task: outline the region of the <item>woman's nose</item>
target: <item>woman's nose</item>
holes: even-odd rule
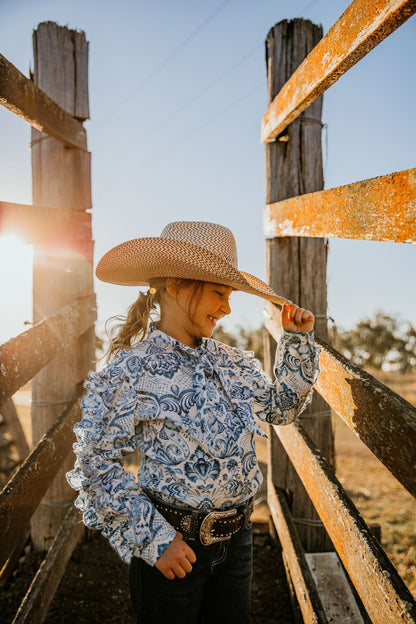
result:
[[[225,314],[227,315],[230,314],[231,310],[230,304],[228,298],[224,300],[223,301],[221,305],[221,311]]]

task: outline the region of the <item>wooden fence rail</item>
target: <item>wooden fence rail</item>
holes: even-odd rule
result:
[[[314,101],[355,64],[409,18],[416,10],[416,0],[354,0],[344,13],[312,51],[273,100],[263,117],[261,136],[262,142],[270,142],[275,138]]]
[[[30,329],[0,346],[0,402],[7,414],[16,417],[10,396],[36,375],[32,387],[32,436],[38,443],[0,494],[0,522],[2,529],[0,548],[0,566],[3,581],[10,572],[24,544],[30,522],[32,547],[38,550],[49,548],[48,552],[15,618],[15,622],[42,623],[76,542],[85,530],[72,504],[75,494],[65,481],[75,422],[80,419],[81,384],[87,371],[94,366],[94,322],[96,318],[96,301],[93,293],[91,215],[85,211],[91,208],[90,154],[87,150],[86,132],[81,122],[89,117],[88,90],[88,44],[83,33],[48,22],[39,24],[33,36],[34,54],[34,72],[29,80],[0,54],[0,104],[32,125],[32,168],[33,206],[0,202],[0,234],[13,233],[32,244],[42,244],[34,258],[34,320],[42,319]],[[69,289],[54,289],[54,284],[66,278]],[[67,405],[56,417],[59,404]],[[69,511],[62,523],[63,513],[68,505]],[[56,532],[56,537],[50,548],[49,542]],[[21,444],[21,456],[26,449]]]
[[[373,624],[396,624],[400,622],[408,624],[416,622],[416,602],[357,510],[321,454],[300,424],[283,427],[273,427],[306,489],[370,617]]]
[[[36,129],[44,132],[67,146],[87,150],[86,131],[80,122],[59,106],[30,80],[26,77],[4,57],[0,54],[0,104],[23,119]]]
[[[13,203],[0,201],[0,234],[15,234],[27,244],[52,243],[57,247],[62,239],[78,241],[91,241],[91,214],[82,210],[58,210],[54,208]]]
[[[287,64],[293,62],[292,54],[304,43],[301,32],[286,44],[287,22],[282,22],[273,29],[266,42],[266,56],[268,64],[269,107],[263,118],[261,137],[266,146],[266,187],[275,185],[275,192],[267,195],[263,223],[264,233],[275,238],[267,240],[268,262],[275,256],[277,267],[269,267],[271,285],[290,298],[290,284],[280,285],[279,268],[284,252],[272,255],[272,249],[296,249],[296,237],[317,238],[331,237],[416,243],[416,170],[412,169],[323,191],[305,186],[297,187],[299,174],[295,168],[287,171],[284,167],[296,151],[296,126],[286,127],[315,102],[301,119],[316,128],[319,124],[315,108],[323,92],[369,51],[416,11],[416,0],[354,0],[334,26],[303,60],[297,62],[291,75],[287,75]],[[286,453],[285,461],[293,466],[307,493],[307,503],[313,505],[347,572],[373,624],[416,623],[416,602],[337,479],[327,460],[300,424],[287,427],[271,427],[269,450],[268,498],[273,521],[281,541],[287,575],[305,623],[327,623],[333,607],[334,597],[325,602],[317,575],[311,579],[311,565],[319,565],[328,580],[329,568],[337,557],[336,553],[315,553],[305,538],[301,541],[291,516],[299,489],[296,479],[279,484],[280,473],[275,469],[277,458]],[[321,396],[386,466],[410,493],[416,496],[416,408],[317,338],[321,347],[320,372],[316,387]],[[264,325],[277,343],[280,332],[280,316],[277,307],[268,302],[265,309],[269,317]],[[320,266],[320,256],[316,252],[316,258],[307,256],[302,269],[307,277],[305,284],[312,280],[308,266]],[[335,574],[344,598],[350,589],[340,568]],[[304,306],[305,290],[302,283],[297,301]],[[285,142],[274,141],[287,128]],[[285,497],[290,490],[291,512]],[[358,609],[353,599],[346,608]],[[311,144],[305,160],[314,152]],[[324,317],[323,306],[315,309]]]
[[[416,408],[373,377],[349,361],[317,337],[317,342],[322,348],[320,359],[320,372],[316,386],[319,393],[334,410],[384,464],[412,495],[416,496],[415,468],[416,464]],[[278,308],[270,303],[266,303],[266,310],[269,317],[265,324],[268,330],[276,341],[279,341],[280,325]]]
[[[21,540],[29,524],[31,518],[65,458],[72,447],[73,439],[73,426],[80,418],[80,405],[82,388],[80,388],[77,395],[67,408],[63,410],[53,426],[41,439],[31,452],[16,474],[12,478],[0,494],[0,522],[2,529],[2,539],[0,543],[0,570]]]
[[[281,490],[274,485],[269,474],[268,479],[268,503],[271,515],[282,545],[285,564],[290,572],[298,603],[305,623],[312,623],[327,624],[328,622],[320,597],[305,558],[305,554],[299,538],[285,497]]]
[[[416,169],[407,170],[322,191],[302,195],[266,205],[263,214],[263,232],[267,235],[279,237],[290,236],[344,238],[363,240],[385,241],[407,243],[416,243]]]
[[[21,604],[12,624],[42,624],[47,614],[48,608],[52,601],[67,564],[76,545],[86,530],[80,519],[79,510],[72,506],[68,511],[58,532],[46,556],[36,574]]]
[[[0,348],[1,371],[0,380],[0,405],[8,399],[59,353],[85,332],[96,321],[96,310],[95,295],[82,298],[64,308],[56,314],[36,324],[32,328],[3,344]]]

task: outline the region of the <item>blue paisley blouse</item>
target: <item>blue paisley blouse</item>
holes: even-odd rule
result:
[[[313,333],[283,331],[277,350],[274,370],[276,378],[273,384],[251,354],[210,339],[202,339],[196,349],[186,346],[152,326],[143,341],[120,353],[108,366],[98,373],[91,372],[85,384],[87,392],[82,401],[83,418],[74,428],[77,440],[73,448],[77,457],[74,469],[66,475],[70,485],[80,492],[75,504],[83,513],[83,520],[88,527],[102,531],[124,562],[128,563],[135,555],[153,566],[175,536],[176,531],[155,508],[142,488],[150,488],[166,501],[203,510],[224,509],[238,505],[255,495],[261,486],[262,476],[256,459],[254,434],[265,435],[254,418],[277,425],[291,423],[303,409],[310,398],[313,385],[318,375],[319,348],[315,345]],[[136,478],[123,468],[123,457],[138,449],[142,457]]]

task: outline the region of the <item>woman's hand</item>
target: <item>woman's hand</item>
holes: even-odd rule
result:
[[[283,329],[291,331],[308,332],[312,331],[314,324],[314,315],[308,310],[304,310],[291,302],[288,304],[284,304],[282,308],[281,317],[282,325]]]
[[[196,556],[194,552],[184,540],[182,534],[177,532],[175,537],[157,561],[155,566],[167,579],[172,580],[176,577],[183,578],[187,575],[186,574],[192,571],[192,565],[196,560]]]

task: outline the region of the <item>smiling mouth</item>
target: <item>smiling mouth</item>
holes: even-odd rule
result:
[[[218,320],[218,319],[209,315],[207,317],[210,322],[215,325],[216,325],[216,324]]]

